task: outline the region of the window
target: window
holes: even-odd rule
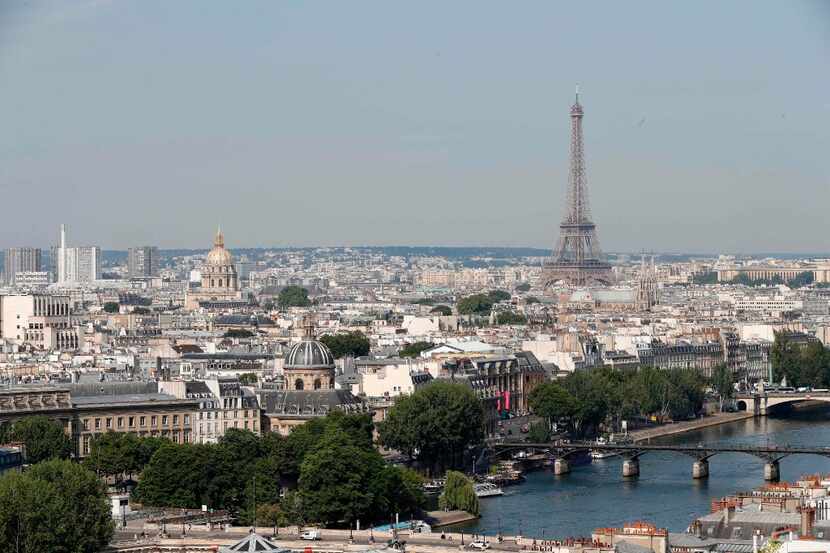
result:
[[[298,379],[295,380],[295,390],[303,390],[304,386],[304,384],[303,380],[298,378]]]
[[[101,428],[101,420],[100,418],[96,418],[95,421],[95,429],[98,430]]]
[[[157,416],[151,416],[151,426],[156,426],[157,424]]]
[[[83,430],[88,431],[90,426],[89,421],[88,419],[83,419]]]
[[[123,417],[118,417],[117,420],[117,427],[119,428],[123,428],[124,421]]]
[[[173,424],[176,425],[178,424],[179,415],[173,415]]]
[[[321,381],[320,379],[316,379],[313,384],[314,390],[318,390],[321,389]]]
[[[135,418],[134,416],[130,416],[129,418],[128,416],[128,426],[131,428],[133,428],[135,424]]]
[[[162,425],[167,425],[168,423],[168,417],[169,416],[165,415],[163,416],[162,417]]]
[[[185,416],[184,414],[184,423],[185,425],[189,425],[190,423],[190,416],[186,414]]]
[[[139,423],[141,427],[144,427],[146,424],[146,418],[145,416],[141,416],[139,420]]]

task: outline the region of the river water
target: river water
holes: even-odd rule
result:
[[[711,475],[706,480],[691,479],[692,458],[682,454],[667,452],[649,452],[640,457],[640,476],[636,479],[624,479],[621,474],[621,458],[595,460],[589,465],[573,466],[570,474],[555,477],[549,470],[529,472],[525,483],[505,488],[505,496],[481,499],[482,515],[479,521],[452,529],[493,535],[500,531],[510,535],[520,533],[527,536],[556,538],[588,535],[597,527],[617,527],[626,522],[642,520],[675,531],[683,531],[695,517],[709,513],[711,500],[742,490],[749,490],[763,484],[763,461],[747,454],[718,454],[709,459]],[[786,416],[749,419],[655,440],[651,442],[668,444],[775,445],[830,446],[830,410],[793,411]],[[794,480],[801,475],[830,472],[830,459],[807,454],[784,458],[780,463],[782,480]]]

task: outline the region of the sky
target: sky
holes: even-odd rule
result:
[[[601,245],[607,251],[722,252],[830,252],[830,3],[821,0],[769,1],[629,2],[347,1],[0,0],[0,246],[49,246],[57,241],[59,223],[67,223],[70,244],[122,249],[143,243],[168,248],[210,246],[217,224],[222,226],[228,247],[327,245],[460,245],[552,247],[563,213],[568,166],[569,112],[576,82],[581,88],[589,195]]]

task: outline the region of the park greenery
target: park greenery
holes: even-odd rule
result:
[[[359,357],[368,355],[370,348],[370,341],[361,331],[351,331],[325,335],[320,338],[320,341],[328,347],[335,358],[340,358],[348,356],[355,357]]]
[[[457,471],[447,471],[444,488],[439,498],[439,508],[443,510],[462,510],[476,516],[480,515],[480,506],[478,498],[475,493],[472,481],[462,473]]]
[[[572,435],[582,437],[595,434],[604,428],[615,430],[620,428],[622,420],[653,418],[660,422],[690,418],[697,415],[702,409],[706,382],[697,370],[664,370],[645,366],[635,370],[617,370],[606,368],[589,371],[578,371],[557,382],[546,382],[536,387],[529,395],[529,403],[533,413],[546,419],[551,428],[555,425],[560,429],[567,429]]]
[[[8,472],[0,478],[0,550],[24,553],[73,553],[102,551],[113,535],[114,527],[105,485],[94,473],[71,461],[56,459],[35,464],[25,472]]]
[[[528,283],[520,283],[522,284],[518,284],[515,288],[516,291],[522,292],[526,292],[530,290],[532,286]]]
[[[277,303],[282,310],[290,307],[309,307],[312,303],[308,296],[308,290],[299,286],[292,285],[284,287],[279,293]]]
[[[502,311],[497,314],[496,319],[497,324],[502,325],[526,325],[528,321],[524,315],[510,311]]]
[[[798,343],[794,341],[785,333],[777,333],[771,351],[771,357],[774,381],[780,382],[785,378],[789,386],[819,387],[823,388],[830,387],[830,352],[817,339],[806,343]]]
[[[433,474],[442,474],[445,470],[463,468],[469,450],[483,443],[484,435],[483,423],[484,415],[481,403],[469,387],[459,383],[441,381],[432,383],[408,396],[400,398],[389,411],[386,420],[378,424],[378,431],[381,443],[386,447],[397,450],[418,462],[419,466]]]
[[[119,312],[120,306],[118,302],[105,302],[103,305],[104,312],[112,314]]]
[[[410,470],[386,464],[372,443],[372,422],[369,415],[350,415],[334,412],[295,428],[286,438],[272,432],[259,437],[248,431],[230,429],[218,444],[177,444],[167,441],[152,456],[144,468],[133,498],[147,506],[197,508],[204,504],[210,508],[228,510],[244,524],[252,523],[254,504],[269,524],[299,524],[314,523],[330,526],[348,527],[358,520],[364,525],[387,521],[397,513],[408,516],[415,515],[424,505],[421,478]],[[289,490],[282,498],[282,489]]]
[[[27,462],[32,464],[51,459],[68,459],[73,453],[72,441],[66,434],[61,424],[43,415],[24,417],[12,424],[6,423],[0,426],[0,443],[22,442],[25,448]]]
[[[502,290],[494,290],[486,294],[475,294],[465,297],[458,301],[457,308],[459,314],[466,315],[484,315],[489,314],[494,304],[508,300],[512,297],[509,293]]]
[[[420,353],[431,348],[435,346],[434,342],[421,341],[420,341],[405,345],[399,352],[400,357],[411,358],[418,357]]]
[[[242,328],[233,328],[227,330],[224,335],[225,338],[239,339],[250,338],[254,336],[254,333],[250,330]]]
[[[452,315],[452,310],[449,306],[445,305],[437,305],[429,312],[432,314],[437,314],[443,316],[448,316]]]

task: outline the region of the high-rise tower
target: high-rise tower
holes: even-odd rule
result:
[[[582,124],[584,112],[579,100],[579,92],[577,87],[575,104],[570,109],[571,123],[570,165],[566,212],[560,226],[560,236],[552,257],[544,266],[543,278],[546,287],[558,281],[563,281],[571,285],[608,284],[611,280],[611,266],[603,260],[596,233],[596,227],[591,219],[584,165]]]

